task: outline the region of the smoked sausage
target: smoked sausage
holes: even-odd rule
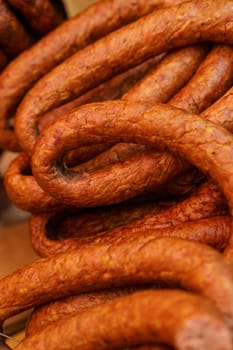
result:
[[[170,104],[194,113],[198,114],[215,102],[219,98],[231,87],[233,79],[233,67],[232,63],[233,57],[233,48],[230,46],[220,45],[216,45],[210,52],[197,70],[196,74],[193,77],[190,82],[169,101]]]
[[[84,104],[101,101],[118,99],[123,95],[140,79],[157,65],[163,58],[166,54],[162,54],[151,58],[142,63],[137,66],[130,69],[114,77],[108,81],[101,84],[96,88],[87,92],[83,95],[72,101],[47,113],[44,114],[39,123],[39,130],[42,131],[54,122],[59,117],[73,109]],[[200,47],[199,49],[193,49],[193,64],[199,62],[198,58],[204,55],[204,47]],[[189,56],[191,59],[191,52]],[[78,159],[76,156],[76,162]]]
[[[153,104],[157,102],[165,103],[186,84],[196,70],[207,51],[207,47],[199,45],[196,46],[186,47],[174,51],[169,54],[160,62],[156,68],[146,75],[146,77],[140,81],[127,92],[122,98],[131,101],[140,101],[144,103],[149,103]]]
[[[187,292],[174,290],[143,291],[134,293],[130,295],[117,298],[102,305],[98,305],[79,314],[65,319],[52,325],[47,327],[33,336],[26,339],[15,348],[18,350],[28,350],[33,348],[42,350],[49,349],[53,350],[58,349],[79,349],[92,350],[96,349],[105,350],[109,348],[114,349],[122,349],[128,346],[133,346],[137,345],[163,343],[171,345],[178,349],[183,350],[189,349],[196,350],[204,350],[209,349],[218,350],[222,349],[227,350],[232,350],[232,345],[231,332],[227,327],[222,318],[220,313],[214,308],[214,305],[204,298]],[[179,305],[179,312],[177,312],[177,305]],[[67,338],[67,332],[70,336]],[[159,323],[155,321],[159,319]]]
[[[32,215],[30,222],[30,235],[31,243],[35,251],[42,257],[46,257],[73,250],[91,243],[98,242],[110,242],[124,239],[130,242],[134,240],[136,235],[139,237],[145,237],[153,239],[164,237],[175,237],[188,240],[192,240],[210,245],[221,251],[228,245],[231,232],[231,218],[227,216],[211,218],[187,222],[177,225],[172,226],[168,223],[164,224],[164,225],[157,223],[157,228],[146,227],[142,226],[138,229],[134,227],[134,223],[111,230],[108,233],[108,228],[96,234],[90,232],[91,237],[83,237],[83,231],[76,230],[75,235],[76,237],[69,236],[69,229],[67,233],[69,238],[61,238],[59,227],[55,229],[51,226],[54,214],[43,215]],[[75,231],[71,228],[71,234]],[[74,221],[75,226],[75,218]]]
[[[126,295],[135,291],[135,288],[122,288],[120,289],[113,289],[88,293],[79,294],[79,295],[62,298],[53,302],[37,307],[33,312],[30,317],[27,323],[26,332],[26,337],[30,336],[34,334],[48,325],[59,320],[59,319],[79,313],[91,307],[102,304],[119,296]]]
[[[0,281],[1,300],[0,317],[2,321],[12,315],[29,308],[61,297],[79,293],[104,289],[110,286],[115,287],[152,283],[160,280],[172,285],[178,283],[181,287],[205,296],[214,303],[223,314],[228,324],[232,326],[233,314],[233,295],[232,290],[233,286],[232,271],[222,255],[212,248],[202,244],[175,238],[161,238],[152,240],[145,237],[141,239],[134,237],[133,241],[129,243],[124,240],[110,244],[100,244],[93,246],[83,247],[70,252],[38,260],[11,274]],[[196,257],[190,260],[190,256]]]

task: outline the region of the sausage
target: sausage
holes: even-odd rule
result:
[[[178,47],[202,41],[214,41],[232,44],[231,25],[232,2],[228,0],[222,0],[215,2],[208,0],[198,0],[194,2],[186,2],[179,5],[156,11],[112,33],[80,51],[58,66],[49,74],[41,79],[30,91],[18,108],[16,115],[15,131],[21,147],[31,156],[36,138],[35,127],[39,117],[48,111],[76,97],[99,84],[113,75],[139,63],[146,58]],[[194,22],[192,13],[196,13]],[[224,24],[228,23],[226,32]],[[143,32],[143,41],[141,34]],[[37,107],[35,113],[35,104]]]
[[[39,131],[43,130],[53,123],[59,117],[73,109],[84,104],[94,102],[102,101],[107,100],[111,100],[119,98],[127,91],[140,79],[146,74],[155,66],[161,61],[165,54],[162,54],[151,58],[143,62],[137,66],[130,69],[114,77],[108,81],[101,84],[96,88],[88,92],[74,100],[64,105],[46,113],[40,120],[39,125]],[[197,54],[201,55],[202,50],[204,53],[204,48],[196,49]]]
[[[67,155],[65,159],[65,162],[68,167],[73,167],[82,163],[82,162],[86,162],[94,158],[98,155],[111,148],[114,144],[115,143],[103,143],[101,144],[95,144],[88,146],[81,147],[77,149],[70,151]]]
[[[205,245],[198,243],[176,238],[166,238],[152,239],[134,237],[134,241],[128,242],[124,240],[110,245],[106,244],[84,247],[62,254],[38,260],[11,274],[0,280],[1,301],[0,310],[0,319],[4,320],[8,317],[21,311],[43,303],[57,299],[64,296],[103,289],[117,287],[142,284],[163,281],[171,285],[179,284],[182,288],[194,291],[210,299],[224,315],[228,323],[232,325],[233,305],[233,283],[231,266],[225,260],[223,256],[214,249]],[[190,256],[195,256],[195,259],[190,259]]]
[[[66,21],[53,31],[43,38],[27,51],[23,53],[10,64],[1,76],[0,87],[1,102],[0,119],[0,125],[5,129],[7,126],[7,119],[12,118],[20,101],[24,95],[36,81],[58,64],[79,50],[105,35],[138,18],[152,11],[157,8],[169,6],[186,0],[131,0],[126,2],[125,0],[105,0],[96,2],[80,13]],[[13,145],[13,141],[7,147],[8,149],[18,151],[15,140]],[[1,146],[6,147],[7,143],[4,142]],[[13,131],[10,138],[14,138]],[[15,148],[9,148],[11,145]]]
[[[227,93],[211,106],[204,112],[203,117],[207,119],[216,124],[222,125],[224,127],[231,132],[233,132],[233,113],[232,100],[233,88],[232,88],[227,91]]]
[[[119,143],[113,146],[108,150],[98,155],[93,159],[78,165],[71,168],[78,172],[86,172],[100,169],[106,166],[120,162],[122,164],[126,160],[127,160],[136,154],[141,156],[142,155],[146,156],[147,153],[151,153],[151,157],[157,155],[157,151],[153,152],[151,148],[144,145],[138,145],[134,143],[127,144],[125,143]]]
[[[201,185],[191,196],[176,204],[166,209],[155,215],[151,215],[149,214],[142,218],[134,221],[130,224],[125,225],[122,229],[123,232],[129,230],[133,230],[135,233],[141,230],[142,226],[146,230],[152,229],[156,229],[172,225],[176,225],[190,221],[193,221],[220,215],[226,215],[228,210],[226,201],[223,195],[220,191],[218,185],[210,179]]]
[[[196,73],[189,83],[175,96],[169,101],[170,104],[189,111],[198,114],[208,107],[219,98],[231,87],[233,79],[233,66],[232,62],[233,58],[233,48],[230,46],[220,45],[216,45],[207,56],[198,69]]]
[[[49,0],[34,0],[33,2],[29,2],[24,0],[7,0],[12,7],[22,15],[25,20],[27,24],[34,32],[40,36],[47,34],[48,32],[52,30],[63,21],[63,17],[61,15],[51,3]]]
[[[65,207],[59,201],[49,195],[41,189],[31,174],[29,158],[24,154],[20,154],[10,164],[4,176],[4,186],[7,192],[8,196],[14,204],[24,210],[36,213],[45,213],[49,211],[61,209]],[[83,226],[83,220],[87,220],[86,225],[90,223],[90,230],[97,230],[99,226],[103,229],[107,223],[108,219],[112,225],[113,218],[109,216],[109,209],[111,213],[111,209],[105,208],[106,215],[105,222],[102,221],[105,214],[100,211],[97,214],[97,221],[101,216],[101,223],[94,222],[92,225],[90,222],[90,217],[88,213],[86,219],[82,218],[81,222]],[[142,206],[140,202],[137,209],[137,202],[136,205],[134,216],[134,218],[140,206],[140,216],[148,211],[152,211],[155,212],[161,205],[161,203],[156,204],[151,202],[147,204],[144,201]],[[123,204],[122,211],[122,215],[128,216],[127,212],[124,214],[125,209]],[[118,213],[117,224],[122,223],[119,219],[119,215]],[[117,207],[116,211],[120,211],[120,207]],[[114,206],[112,210],[114,211]]]
[[[51,303],[45,304],[36,308],[31,315],[27,323],[26,330],[26,338],[34,334],[48,325],[68,316],[74,315],[94,306],[102,304],[115,298],[121,296],[126,295],[135,291],[135,288],[122,288],[120,289],[113,289],[89,293],[85,293],[73,296],[62,298]]]
[[[111,148],[114,144],[115,143],[109,143],[95,144],[88,146],[81,147],[77,149],[71,151],[66,155],[65,162],[68,167],[74,167],[77,165],[82,164],[82,162],[86,162],[90,160],[100,154]]]
[[[65,153],[70,150],[86,144],[97,143],[109,141],[137,142],[161,149],[167,147],[173,152],[177,152],[205,173],[209,173],[218,184],[225,195],[231,208],[233,202],[231,187],[231,163],[226,160],[231,159],[233,150],[233,137],[227,130],[197,116],[171,106],[158,104],[148,110],[145,105],[120,101],[106,102],[83,106],[61,118],[48,129],[44,133],[37,143],[32,159],[32,171],[36,179],[42,188],[64,203],[71,204],[75,206],[85,206],[97,204],[104,198],[108,198],[109,189],[103,182],[106,172],[93,172],[81,175],[73,173],[71,177],[63,175],[68,173],[57,160],[62,158]],[[113,180],[110,184],[112,193],[115,184]],[[187,132],[182,134],[184,126]],[[88,179],[88,191],[85,184]]]
[[[13,58],[23,51],[31,46],[33,42],[33,39],[23,26],[14,15],[9,8],[4,0],[0,0],[0,14],[1,12],[0,21],[0,45],[9,58]]]
[[[129,242],[134,240],[136,235],[139,237],[145,237],[153,239],[161,237],[174,237],[201,242],[212,246],[221,251],[227,246],[231,232],[230,217],[227,216],[210,218],[187,222],[173,226],[169,222],[164,224],[164,225],[157,223],[158,228],[154,223],[155,228],[144,226],[135,229],[133,224],[112,229],[108,232],[99,230],[99,233],[92,233],[91,237],[83,237],[83,232],[81,229],[80,236],[77,228],[75,236],[61,239],[60,230],[57,226],[53,227],[54,221],[54,214],[45,214],[43,215],[32,215],[30,222],[30,237],[33,248],[40,256],[45,257],[73,250],[86,245],[92,242],[104,242],[110,243],[115,240],[127,239]],[[71,229],[71,234],[73,233],[73,229]],[[75,226],[75,218],[74,221]]]
[[[46,326],[52,322],[59,320],[58,315],[62,318],[66,317],[69,315],[79,314],[86,309],[104,302],[104,297],[109,297],[110,293],[105,292],[103,295],[103,300],[100,299],[102,293],[93,293],[88,299],[88,294],[67,298],[63,302],[63,300],[52,303],[52,305],[44,306],[34,313],[29,323],[29,331],[32,331],[26,336],[30,336],[37,331],[38,333],[38,323],[39,325],[39,331]],[[156,299],[156,294],[163,294],[163,291],[152,291],[152,296],[154,293],[154,304]],[[150,292],[146,291],[135,294],[140,297],[146,294],[149,295]],[[164,298],[168,296],[172,291],[165,291]],[[45,311],[49,311],[47,317],[52,318],[47,321]],[[132,296],[126,298],[129,300],[132,300]],[[200,296],[196,298],[201,299]],[[180,293],[177,290],[176,293]],[[86,299],[88,304],[86,305]],[[180,292],[186,294],[188,293]],[[145,349],[150,349],[146,347]],[[117,297],[117,295],[114,296]],[[84,303],[84,305],[81,304]]]
[[[149,151],[145,151],[144,154],[140,153],[131,157],[130,160],[127,159],[121,163],[118,162],[105,168],[92,170],[88,172],[80,166],[84,172],[74,172],[67,169],[67,173],[74,173],[73,179],[76,189],[69,201],[70,205],[77,207],[88,207],[115,204],[148,192],[168,181],[179,172],[184,169],[182,160],[177,157],[173,157],[170,153],[166,152],[164,157],[162,152]],[[68,201],[66,198],[67,191],[69,187],[69,181],[65,180],[69,177],[60,174],[59,177],[64,177],[60,184],[64,189],[63,193],[57,192],[58,189],[54,179],[49,187],[40,181],[42,173],[38,176],[38,170],[34,168],[33,172],[36,180],[45,192],[50,194],[64,205],[68,205]],[[58,172],[63,171],[59,165]],[[36,151],[35,159],[39,155]],[[55,195],[53,188],[57,188]],[[173,168],[174,172],[169,172]],[[169,169],[168,173],[164,170]],[[88,189],[87,186],[87,179],[88,181]]]
[[[121,349],[128,346],[141,345],[149,343],[163,343],[171,345],[181,350],[190,349],[204,350],[207,348],[217,350],[223,349],[225,350],[232,349],[232,345],[231,332],[227,327],[218,311],[215,309],[214,305],[204,298],[187,292],[175,290],[145,291],[134,293],[131,295],[118,298],[103,305],[96,306],[80,314],[65,319],[52,325],[47,327],[33,336],[25,339],[21,344],[16,347],[17,350],[40,349],[63,349],[84,349],[89,350],[100,349]],[[177,305],[179,305],[179,312],[177,312]],[[64,335],[68,333],[70,337]],[[155,321],[159,319],[159,323]]]
[[[162,202],[154,201],[147,201],[133,201],[130,203],[122,203],[118,205],[82,210],[65,210],[53,213],[51,218],[49,214],[42,218],[42,220],[49,220],[50,233],[52,236],[61,238],[65,237],[78,236],[78,237],[91,236],[101,232],[108,231],[116,227],[120,226],[137,219],[140,218],[149,213],[155,215],[165,208],[168,208],[175,203],[171,201]],[[53,234],[54,225],[59,226],[59,234],[57,230]]]
[[[13,160],[6,171],[4,178],[4,186],[7,192],[8,196],[14,204],[23,210],[27,211],[36,212],[45,212],[49,210],[54,210],[59,208],[64,207],[59,201],[43,191],[31,175],[30,162],[29,158],[24,154],[22,153]]]
[[[165,103],[186,84],[198,67],[201,61],[204,57],[207,51],[207,47],[199,45],[200,46],[187,47],[176,50],[167,55],[157,67],[148,74],[137,84],[124,94],[123,99],[132,101],[155,104],[156,102]]]
[[[96,199],[92,200],[92,192],[86,199],[84,205],[80,202],[79,207],[85,207],[87,202],[91,204],[103,205],[121,202],[124,199],[132,198],[155,187],[157,183],[161,184],[160,176],[160,172],[163,172],[163,181],[166,182],[171,178],[170,173],[168,177],[165,176],[163,167],[170,168],[174,168],[174,173],[179,171],[182,166],[182,161],[180,161],[180,168],[178,167],[179,161],[168,153],[162,159],[161,152],[147,151],[142,151],[133,157],[131,164],[126,158],[130,151],[134,152],[133,144],[131,149],[127,146],[128,152],[126,153],[123,148],[120,154],[118,145],[118,152],[114,152],[114,148],[108,151],[108,158],[100,156],[97,159],[97,165],[92,161],[75,168],[76,171],[85,172],[95,170],[95,174],[100,174],[100,182],[103,177],[101,166],[103,166],[107,163],[113,162],[114,170],[119,170],[120,174],[127,174],[126,183],[129,183],[128,173],[135,171],[135,167],[142,167],[136,177],[132,172],[132,177],[136,178],[135,184],[131,183],[130,193],[127,192],[127,186],[124,187],[122,182],[122,187],[118,187],[119,180],[116,182],[114,191],[111,195],[109,199],[105,197],[101,196],[101,187],[104,192],[105,183],[95,190],[98,194],[98,204]],[[66,204],[62,202],[42,189],[30,174],[30,164],[29,159],[24,153],[12,161],[6,172],[4,179],[4,184],[8,195],[15,205],[24,210],[40,213],[50,210],[62,208],[66,206],[70,207],[74,204]],[[108,182],[112,177],[112,170],[108,168],[104,169],[104,174],[109,175]],[[144,184],[145,173],[150,177]],[[118,162],[121,156],[122,162]],[[84,180],[83,183],[86,187]],[[144,155],[142,159],[143,152]]]
[[[0,71],[6,66],[8,62],[8,58],[7,57],[3,51],[4,50],[0,50]]]
[[[36,308],[31,315],[27,323],[26,332],[26,337],[32,336],[32,335],[41,330],[48,325],[66,317],[80,313],[87,309],[96,305],[102,304],[119,296],[122,296],[131,293],[136,290],[133,288],[128,288],[126,289],[118,289],[102,291],[98,292],[86,293],[75,296],[68,297],[59,299],[59,300],[46,304]],[[168,346],[151,345],[147,345],[149,346],[132,347],[129,349],[134,350],[169,350]]]

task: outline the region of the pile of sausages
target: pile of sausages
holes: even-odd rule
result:
[[[17,346],[17,350],[61,350],[128,349],[233,350],[233,244],[232,227],[233,201],[233,38],[233,0],[100,0],[76,16],[66,21],[13,61],[0,75],[0,94],[1,98],[0,121],[1,130],[0,147],[21,152],[10,165],[5,175],[5,186],[11,201],[21,208],[31,212],[30,231],[32,246],[42,258],[0,280],[0,319],[2,324],[9,317],[27,309],[35,308],[28,322],[25,340]],[[8,349],[2,339],[0,349]],[[13,119],[13,128],[9,128],[9,120]]]

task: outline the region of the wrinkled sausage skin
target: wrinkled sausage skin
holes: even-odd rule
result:
[[[112,349],[119,349],[134,345],[141,345],[149,343],[164,343],[172,345],[181,350],[191,349],[194,350],[204,350],[208,348],[215,350],[232,350],[231,332],[224,323],[221,316],[209,301],[193,294],[181,291],[173,290],[164,290],[162,291],[145,291],[118,298],[103,305],[94,307],[78,315],[63,320],[53,325],[47,327],[33,336],[28,338],[15,348],[19,350],[39,349],[42,350],[49,349],[54,350],[58,348],[62,350],[69,349],[77,349],[90,350],[99,349],[103,350]],[[175,308],[179,304],[179,313]],[[60,339],[67,339],[62,343]],[[111,331],[109,331],[109,325],[111,325]],[[68,340],[66,335],[69,334]]]

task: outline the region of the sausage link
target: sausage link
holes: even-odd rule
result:
[[[176,238],[162,238],[156,239],[140,238],[136,236],[130,243],[123,239],[119,242],[108,244],[99,244],[95,246],[84,247],[62,254],[38,260],[11,274],[0,281],[1,300],[0,309],[0,320],[4,320],[8,317],[21,311],[43,303],[57,299],[64,296],[114,287],[137,285],[159,281],[173,285],[177,283],[185,289],[197,292],[213,301],[231,325],[233,320],[233,283],[231,266],[225,260],[223,256],[214,249],[205,245],[198,243]],[[190,256],[195,256],[195,259],[190,259]]]
[[[82,312],[87,309],[97,305],[103,304],[117,297],[126,295],[135,291],[135,288],[122,288],[120,289],[113,289],[89,293],[85,293],[73,296],[62,298],[53,302],[48,303],[38,307],[34,310],[29,319],[27,323],[26,332],[26,337],[28,337],[43,329],[48,325],[68,316],[74,315]]]
[[[163,343],[171,345],[181,350],[191,349],[196,350],[204,350],[209,349],[218,350],[222,349],[227,350],[232,350],[232,345],[231,332],[227,327],[218,311],[215,309],[214,305],[204,298],[190,293],[176,290],[141,291],[128,296],[120,297],[103,305],[96,306],[80,314],[63,320],[47,327],[33,336],[25,339],[21,344],[16,347],[17,350],[28,350],[33,348],[42,350],[49,349],[53,350],[58,349],[82,349],[88,350],[101,349],[121,349],[128,346],[141,345],[151,343]],[[179,305],[179,312],[177,312],[177,305]],[[69,334],[69,340],[65,335]],[[61,339],[66,340],[61,342]]]
[[[73,167],[83,162],[86,162],[90,160],[105,151],[112,147],[115,144],[111,143],[103,143],[101,144],[96,144],[88,146],[81,147],[77,149],[70,151],[67,155],[65,161],[68,167]]]
[[[80,13],[66,21],[38,42],[31,48],[23,53],[10,64],[1,76],[0,85],[1,104],[0,115],[0,124],[3,129],[7,128],[7,120],[14,116],[18,104],[26,92],[32,87],[35,82],[59,63],[64,61],[68,57],[72,55],[77,51],[88,45],[96,40],[126,24],[131,22],[155,9],[172,5],[176,3],[184,2],[186,0],[131,0],[126,2],[125,0],[102,0],[93,4]],[[11,144],[4,141],[2,146],[0,139],[0,147],[4,147],[11,150],[18,150],[16,140],[11,140]],[[15,138],[14,132],[6,131],[10,133],[11,139]]]
[[[96,240],[96,242],[108,242],[115,238],[121,240],[122,236],[129,241],[133,240],[136,235],[140,236],[151,235],[152,238],[165,237],[174,237],[192,240],[211,245],[221,251],[225,248],[229,240],[230,234],[230,218],[226,216],[220,216],[192,221],[185,221],[180,224],[176,218],[171,222],[166,222],[165,219],[169,212],[172,212],[173,207],[164,210],[156,214],[159,207],[152,208],[150,213],[141,219],[143,212],[139,211],[139,218],[138,219],[129,214],[129,223],[121,221],[121,216],[119,213],[119,225],[115,225],[115,229],[105,222],[99,225],[96,229],[92,230],[92,224],[79,229],[77,224],[85,218],[81,212],[80,216],[73,220],[73,228],[69,229],[69,220],[63,224],[67,227],[67,237],[61,239],[62,235],[62,224],[58,226],[56,218],[60,215],[62,220],[62,213],[55,213],[40,215],[32,215],[30,221],[30,232],[31,242],[34,249],[40,256],[48,256],[72,250]],[[87,238],[83,236],[92,236]]]
[[[0,71],[6,66],[8,62],[8,58],[7,57],[3,51],[4,50],[0,50]]]
[[[102,232],[107,231],[142,217],[148,213],[155,214],[161,211],[165,207],[171,205],[172,202],[164,203],[148,201],[150,202],[123,203],[120,205],[110,206],[85,210],[78,214],[77,210],[72,213],[60,212],[55,215],[52,221],[59,224],[59,237],[82,236],[90,236]],[[55,234],[57,238],[57,231]]]
[[[61,118],[48,129],[44,133],[37,143],[32,160],[32,170],[35,177],[41,187],[63,202],[78,206],[93,205],[101,200],[108,198],[108,193],[112,191],[114,186],[114,181],[110,182],[111,190],[103,183],[106,173],[97,171],[82,175],[73,173],[69,176],[63,176],[69,173],[58,161],[70,150],[87,144],[111,141],[135,142],[149,145],[153,147],[163,148],[167,147],[188,160],[203,171],[209,173],[218,184],[225,195],[232,210],[233,203],[231,178],[232,166],[228,159],[232,159],[233,147],[233,137],[227,130],[209,122],[200,117],[170,106],[157,104],[148,110],[145,105],[120,101],[112,101],[83,106]],[[86,186],[88,180],[88,187],[89,193]],[[98,188],[98,192],[94,188]]]
[[[196,73],[188,84],[175,96],[169,101],[170,104],[189,111],[198,114],[208,107],[219,98],[231,87],[233,80],[233,47],[222,45],[216,45],[210,52],[198,69]]]
[[[74,100],[64,105],[46,113],[42,117],[39,122],[38,128],[40,132],[46,128],[50,125],[57,119],[64,114],[77,107],[87,103],[118,99],[124,94],[140,79],[146,74],[155,66],[161,61],[165,54],[162,54],[149,59],[135,67],[132,68],[114,77],[108,81],[101,84],[96,88],[88,92]],[[194,51],[197,55],[199,53],[201,56],[201,51],[204,51],[204,48],[200,48],[197,53]],[[76,157],[76,161],[80,161],[78,157]]]
[[[197,299],[201,300],[201,305],[206,307],[205,302],[204,304],[204,299],[201,298],[188,293],[176,291],[177,290],[171,291],[167,290],[161,291],[157,290],[159,291],[143,291],[132,294],[134,295],[126,296],[122,295],[122,297],[117,299],[116,301],[116,299],[110,303],[107,301],[108,305],[103,305],[103,308],[111,306],[110,305],[110,304],[114,305],[117,303],[119,308],[118,310],[121,309],[119,303],[122,303],[125,299],[125,301],[128,300],[130,305],[133,306],[130,302],[132,299],[136,300],[137,297],[139,299],[138,300],[145,298],[145,297],[151,295],[152,309],[155,304],[155,303],[160,301],[160,297],[162,300],[162,295],[163,297],[168,299],[167,300],[162,302],[162,308],[167,304],[168,313],[171,313],[170,309],[172,309],[174,313],[175,311],[175,307],[174,302],[180,302],[180,306],[182,309],[180,317],[180,322],[181,320],[184,322],[183,318],[185,314],[184,308],[187,307],[189,311],[186,310],[186,318],[187,316],[191,318],[193,317],[191,315],[195,314],[194,310],[201,309],[198,307],[197,309]],[[70,300],[66,302],[72,301],[71,307],[72,309],[72,307],[77,310],[77,312],[76,316],[79,315],[84,314],[81,309],[80,311],[79,306],[80,300],[82,303],[82,299],[87,299],[87,295],[79,295],[81,296],[74,297],[73,300],[69,297]],[[168,321],[169,316],[168,314],[164,315],[162,311],[158,305],[158,309],[154,316],[155,317],[157,316],[159,320],[161,320],[162,324],[158,327],[161,328],[164,332],[166,328],[164,322],[170,323]],[[62,306],[60,301],[56,302],[52,305],[52,309],[56,312],[57,312],[56,306],[60,307],[60,309],[63,305],[63,311],[65,306],[70,306],[68,303],[68,305],[64,303]],[[97,309],[93,301],[93,306],[92,310],[94,314],[95,313]],[[192,307],[193,309],[191,313],[190,307],[190,303],[194,303]],[[141,315],[137,315],[139,316],[135,318],[135,323],[136,325],[136,320],[142,317]],[[172,323],[170,327],[174,329],[175,324],[176,323]],[[164,338],[159,341],[166,342],[168,340]],[[111,317],[113,314],[112,312],[118,311],[114,308],[111,313]],[[128,308],[126,312],[130,314],[130,308]],[[125,316],[123,311],[122,316],[127,319],[126,314]],[[62,312],[60,317],[64,318],[64,314]],[[178,330],[180,327],[180,323],[177,323],[178,327],[177,328]],[[137,302],[135,302],[135,306],[137,308],[140,306],[136,304]],[[150,349],[150,347],[142,347],[145,349]],[[167,301],[170,296],[171,298],[170,302]],[[99,297],[97,293],[95,293],[94,298],[95,296]],[[48,311],[52,311],[48,307],[47,306]],[[104,302],[100,299],[100,303]],[[146,308],[144,312],[148,311]],[[153,314],[153,311],[151,309],[151,313]],[[111,349],[113,345],[111,342]],[[92,307],[90,306],[88,305],[88,308]],[[53,319],[53,314],[51,314],[51,315]],[[174,322],[174,318],[172,318],[173,322]],[[75,298],[76,300],[76,306],[75,303]],[[152,299],[152,295],[153,297],[155,299]],[[114,319],[112,321],[114,324]],[[150,341],[151,343],[154,341]],[[139,304],[141,303],[140,300]],[[96,305],[98,305],[97,302]],[[64,322],[66,322],[65,319]],[[149,326],[148,323],[147,326]],[[153,346],[152,349],[154,349]],[[178,294],[181,293],[180,295]],[[142,308],[141,311],[142,313]],[[192,333],[191,336],[192,338]]]
[[[11,201],[21,209],[35,213],[43,213],[64,208],[65,206],[42,190],[31,174],[30,163],[29,158],[24,154],[20,154],[10,164],[4,176],[4,186]],[[122,222],[119,217],[119,211],[122,207],[122,220],[125,215],[126,218],[133,215],[132,219],[142,215],[149,211],[156,212],[159,208],[164,206],[164,203],[152,203],[150,200],[150,203],[136,203],[129,206],[131,214],[127,213],[127,205],[121,204],[121,207],[117,206],[118,216],[116,224],[121,224]],[[114,217],[114,207],[112,208],[106,208],[104,213],[100,210],[96,215],[97,221],[93,222],[93,217],[94,213],[90,216],[87,214],[86,220],[83,214],[79,225],[84,225],[84,221],[87,221],[85,225],[84,230],[86,231],[89,222],[90,230],[102,230],[115,222],[112,216],[109,217],[112,209]],[[135,212],[132,213],[132,210],[135,205]],[[107,217],[104,220],[105,212]],[[92,220],[90,223],[90,218],[92,216]],[[98,221],[101,217],[101,222]]]
[[[32,335],[41,330],[48,325],[66,317],[80,313],[89,308],[94,306],[106,303],[106,302],[115,298],[121,296],[131,293],[136,290],[133,288],[129,288],[125,289],[118,289],[96,292],[80,294],[80,295],[63,298],[58,300],[38,307],[34,310],[29,319],[27,323],[26,332],[26,337],[32,336]],[[168,346],[150,345],[150,346],[131,347],[130,350],[169,350]]]
[[[145,230],[150,229],[156,229],[172,225],[176,225],[190,221],[200,220],[201,219],[221,215],[226,215],[227,211],[227,206],[226,201],[223,195],[220,191],[218,186],[211,180],[208,180],[197,189],[191,196],[176,204],[166,209],[155,215],[151,215],[149,214],[144,217],[122,227],[123,232],[129,230],[133,230],[135,233],[141,230],[142,226]]]
[[[10,199],[15,205],[23,210],[33,212],[45,212],[49,210],[53,210],[58,209],[64,207],[59,201],[51,196],[41,189],[31,174],[30,164],[30,160],[27,155],[22,153],[13,160],[6,171],[4,178],[4,186]]]
[[[200,46],[187,47],[176,50],[167,55],[157,67],[153,70],[143,79],[126,93],[122,98],[131,101],[155,104],[156,102],[165,103],[186,84],[196,70],[207,51],[207,47],[199,45]]]
[[[28,34],[23,26],[13,14],[10,9],[7,5],[4,0],[0,0],[0,14],[1,12],[0,21],[0,45],[6,54],[11,58],[16,56],[20,53],[25,50],[32,45],[33,41],[32,37]]]
[[[198,0],[156,11],[112,33],[75,54],[44,77],[33,87],[18,108],[16,116],[16,125],[15,129],[17,137],[22,148],[27,153],[31,155],[35,144],[36,136],[36,125],[40,116],[49,110],[77,97],[117,73],[139,63],[146,58],[178,47],[202,41],[214,41],[229,44],[233,43],[231,20],[233,9],[231,0],[221,0],[217,2],[210,0]],[[195,12],[195,20],[192,19]]]
[[[233,88],[232,88],[227,91],[227,93],[211,106],[203,113],[203,117],[207,119],[216,124],[221,125],[231,132],[233,132],[233,107],[232,102]]]
[[[134,223],[113,229],[106,233],[106,231],[100,231],[90,237],[83,237],[83,232],[76,231],[75,237],[71,237],[60,239],[61,237],[59,228],[55,229],[54,230],[53,223],[54,214],[47,214],[42,215],[32,215],[30,222],[30,233],[31,243],[35,251],[42,257],[46,257],[76,249],[81,246],[94,242],[107,242],[111,243],[112,241],[126,239],[130,241],[134,240],[135,236],[141,237],[145,237],[153,239],[161,237],[175,237],[189,240],[193,240],[210,245],[221,251],[227,246],[231,232],[230,217],[216,217],[187,222],[174,226],[168,223],[162,224],[154,224],[154,227],[148,226],[135,227]]]
[[[118,171],[122,175],[127,174],[126,185],[129,181],[128,176],[129,173],[135,171],[135,167],[142,170],[137,173],[135,180],[135,184],[131,183],[130,194],[126,186],[118,186],[119,182],[118,180],[112,188],[113,192],[109,199],[103,196],[101,191],[105,191],[105,183],[100,179],[103,179],[103,170],[109,183],[112,177],[113,181],[115,176],[111,168],[101,169],[100,167],[111,160],[113,163],[119,160],[120,154],[115,152],[113,148],[112,161],[110,158],[111,154],[108,150],[108,158],[104,157],[101,162],[97,163],[98,167],[92,162],[76,167],[76,170],[85,172],[89,171],[92,173],[93,166],[95,171],[93,173],[95,178],[99,175],[99,179],[104,185],[94,189],[99,199],[93,199],[92,185],[90,188],[90,195],[86,192],[86,200],[82,205],[81,198],[78,207],[90,206],[97,206],[122,202],[125,199],[132,198],[154,188],[157,184],[161,185],[160,173],[163,172],[163,179],[164,183],[172,178],[170,172],[168,177],[165,176],[164,167],[169,169],[174,168],[174,173],[179,170],[178,163],[183,170],[182,160],[181,162],[168,153],[162,159],[161,152],[145,151],[142,159],[143,151],[133,157],[133,161],[129,162],[127,159],[122,163],[117,162],[113,164],[114,170]],[[7,169],[4,179],[4,184],[9,197],[15,204],[22,209],[38,213],[50,210],[62,208],[66,206],[71,207],[72,203],[64,203],[54,196],[52,196],[41,188],[32,176],[27,174],[28,169],[30,170],[28,157],[24,154],[16,158]],[[144,183],[145,176],[145,171],[149,178]],[[121,156],[124,160],[124,148]],[[80,193],[85,190],[80,188]],[[83,185],[86,187],[84,178]],[[101,154],[97,159],[101,158]]]
[[[36,0],[29,2],[25,0],[7,0],[12,7],[22,15],[26,22],[35,33],[41,36],[46,34],[57,26],[63,21],[63,17],[61,15],[51,3],[49,0]]]

